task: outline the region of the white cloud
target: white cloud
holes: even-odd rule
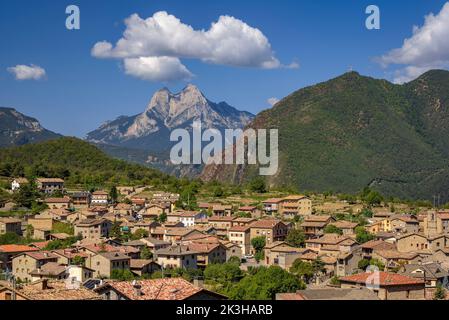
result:
[[[412,37],[405,39],[402,47],[392,50],[380,58],[380,63],[384,66],[388,66],[394,64],[407,66],[402,69],[397,71],[395,81],[401,83],[409,81],[414,79],[430,69],[443,68],[449,66],[449,43],[448,39],[449,21],[449,2],[446,2],[438,15],[430,14],[425,17],[424,25],[420,27],[416,26],[413,29],[413,33]]]
[[[278,98],[272,97],[273,98],[269,98],[267,101],[269,105],[270,104],[272,106],[273,106],[279,102],[280,100]]]
[[[193,74],[180,62],[178,58],[168,57],[142,57],[138,58],[130,58],[124,59],[125,74],[134,76],[143,80],[166,82],[181,80],[188,80],[192,78]]]
[[[208,30],[195,30],[189,25],[183,23],[176,17],[164,11],[159,11],[147,19],[143,19],[135,13],[125,20],[126,29],[121,38],[114,45],[106,41],[97,42],[91,50],[93,56],[99,58],[114,58],[123,59],[149,57],[164,57],[198,59],[207,63],[240,67],[252,67],[270,69],[285,67],[298,69],[299,65],[295,62],[286,66],[282,65],[276,57],[266,36],[258,29],[252,27],[240,20],[230,16],[220,16],[217,22],[212,23]]]
[[[46,76],[46,70],[38,66],[34,65],[26,66],[28,65],[17,65],[14,67],[10,67],[6,70],[14,75],[16,80],[39,80]]]

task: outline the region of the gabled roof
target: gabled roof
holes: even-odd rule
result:
[[[268,199],[262,202],[262,203],[267,204],[277,204],[281,202],[282,202],[283,199],[281,198],[270,198],[272,199]]]
[[[156,251],[156,255],[163,255],[180,256],[194,254],[192,255],[198,254],[198,252],[191,250],[188,246],[182,245],[175,245],[177,246],[173,246],[166,248],[161,249]]]
[[[271,229],[277,225],[279,224],[283,224],[284,223],[280,220],[276,219],[261,219],[250,224],[251,229],[252,228]]]
[[[45,260],[56,259],[59,257],[53,253],[49,251],[33,251],[31,252],[26,252],[22,253],[36,260]]]
[[[40,268],[36,269],[30,272],[30,275],[35,276],[58,276],[66,272],[66,266],[60,264],[56,262],[49,262],[45,264]]]
[[[229,232],[246,232],[250,230],[250,226],[246,225],[247,226],[234,226],[229,229]]]
[[[65,197],[61,198],[47,198],[43,201],[46,203],[70,203],[71,201],[72,200],[68,197]]]
[[[130,262],[130,268],[135,269],[141,269],[146,266],[152,264],[157,264],[157,263],[150,259],[131,259]]]
[[[276,300],[347,300],[345,301],[354,300],[379,300],[378,296],[371,290],[364,288],[352,288],[348,289],[336,288],[320,288],[318,289],[309,289],[297,291],[296,293],[281,293],[276,295]]]
[[[375,279],[381,287],[384,286],[391,286],[414,285],[423,285],[424,288],[424,281],[420,280],[407,276],[393,273],[385,272],[379,272],[375,274],[368,272],[353,275],[340,278],[340,282],[346,282],[351,283],[364,284],[369,283],[370,280],[375,278]]]
[[[0,245],[0,252],[5,253],[13,254],[15,253],[28,252],[39,251],[39,249],[24,245],[8,244],[10,245]]]
[[[345,245],[349,245],[357,243],[355,240],[347,236],[343,236],[335,234],[325,234],[321,237],[316,239],[312,239],[306,240],[306,243],[313,243],[325,245],[330,245],[335,244],[333,245],[341,244],[344,242]]]
[[[130,258],[130,257],[122,253],[118,252],[103,252],[97,254],[111,261],[122,260],[129,260]]]
[[[362,249],[393,249],[397,248],[393,244],[386,242],[382,240],[372,240],[360,245]]]
[[[162,278],[164,279],[145,280],[130,282],[110,282],[95,289],[96,292],[100,292],[106,288],[111,288],[118,292],[129,300],[185,300],[191,298],[197,294],[202,293],[206,293],[214,296],[218,299],[226,299],[226,297],[195,286],[189,282],[181,278]],[[137,291],[136,288],[140,289]]]

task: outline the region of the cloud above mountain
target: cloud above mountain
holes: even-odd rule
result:
[[[143,80],[147,80],[157,82],[167,82],[179,80],[183,80],[188,81],[194,76],[180,61],[178,58],[170,57],[140,57],[138,58],[128,58],[124,59],[124,66],[126,74],[134,76]]]
[[[34,65],[15,65],[17,66],[7,68],[7,71],[14,75],[15,79],[18,80],[39,80],[45,77],[46,73],[45,69],[41,67]]]
[[[220,16],[218,21],[214,22],[208,30],[196,30],[163,10],[146,19],[142,19],[138,14],[134,14],[125,20],[126,29],[123,34],[122,38],[117,41],[115,45],[107,41],[97,42],[91,50],[93,56],[99,58],[110,58],[123,59],[127,73],[141,78],[144,73],[147,80],[158,79],[154,81],[172,81],[176,68],[181,80],[193,74],[181,63],[180,59],[196,59],[206,63],[238,67],[248,67],[268,69],[272,69],[284,67],[295,68],[299,66],[296,62],[285,67],[276,57],[268,39],[259,29],[252,27],[240,20],[230,16]],[[158,72],[157,76],[149,76],[152,71]],[[164,72],[165,66],[173,71]],[[150,62],[151,68],[144,61]]]
[[[380,59],[380,63],[385,66],[393,65],[404,65],[405,67],[396,71],[394,81],[398,83],[403,83],[414,79],[430,69],[443,68],[449,67],[449,43],[448,39],[449,21],[449,2],[446,2],[440,12],[436,16],[432,13],[426,16],[422,27],[414,26],[413,31],[413,35],[409,38],[404,40],[402,47],[394,49],[384,55]]]

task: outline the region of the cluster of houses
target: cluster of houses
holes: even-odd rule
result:
[[[314,280],[319,289],[308,289],[297,293],[279,294],[276,299],[298,300],[317,299],[342,299],[357,296],[361,299],[429,299],[438,287],[448,288],[449,254],[449,211],[430,211],[415,215],[376,211],[363,227],[374,239],[360,244],[357,237],[358,222],[336,220],[332,215],[314,214],[311,198],[301,195],[291,195],[284,198],[269,199],[256,206],[239,206],[223,203],[200,203],[198,211],[186,211],[175,208],[180,195],[155,191],[150,198],[132,196],[134,188],[120,187],[119,192],[129,197],[126,203],[111,204],[108,193],[103,191],[64,193],[65,197],[51,198],[53,192],[65,190],[61,179],[38,179],[38,188],[49,195],[45,201],[49,208],[36,215],[27,217],[25,221],[13,218],[0,218],[0,234],[8,232],[22,234],[31,230],[33,238],[40,240],[26,245],[0,245],[0,268],[8,271],[16,281],[30,284],[48,288],[51,283],[63,282],[86,292],[86,296],[105,299],[141,299],[145,295],[150,298],[155,280],[143,280],[138,283],[109,281],[115,271],[128,271],[138,278],[175,268],[192,269],[205,269],[209,264],[224,263],[235,256],[242,260],[242,269],[252,265],[278,266],[289,271],[297,260],[312,262],[321,261],[324,270]],[[65,240],[74,235],[53,233],[54,224],[63,222],[72,225],[78,240],[66,249],[46,250],[52,240]],[[224,298],[180,279],[177,285],[186,286],[193,296],[207,298]],[[298,247],[286,242],[291,229],[301,229],[305,239],[305,245]],[[253,261],[256,250],[252,245],[252,239],[264,237],[263,261]],[[379,268],[374,289],[366,291],[368,281],[372,280],[372,274],[363,269],[373,263]],[[127,241],[113,236],[113,229],[118,227],[123,234],[134,234],[139,231],[143,236],[139,239]],[[14,297],[28,294],[4,285]],[[339,285],[330,285],[331,278],[337,278]],[[13,181],[16,189],[25,181]],[[333,234],[328,230],[339,230]]]

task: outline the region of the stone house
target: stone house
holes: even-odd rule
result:
[[[177,268],[188,269],[197,269],[197,258],[198,252],[190,250],[188,246],[177,245],[171,247],[158,250],[155,253],[155,261],[163,268],[167,268],[172,269]]]
[[[345,289],[356,288],[366,288],[367,286],[371,286],[373,291],[378,295],[379,299],[384,300],[421,300],[425,299],[425,285],[422,280],[398,274],[385,272],[375,272],[371,273],[362,273],[339,278],[341,288]]]
[[[277,241],[284,241],[287,236],[288,232],[290,228],[286,224],[280,220],[276,219],[262,219],[255,222],[250,225],[250,236],[251,240],[257,237],[265,237],[266,244],[270,244]]]
[[[16,278],[26,282],[32,281],[31,272],[42,267],[45,263],[53,262],[57,263],[58,257],[52,253],[47,251],[34,251],[22,253],[12,258],[12,272]]]
[[[15,233],[19,235],[22,235],[22,221],[19,219],[12,218],[8,217],[0,217],[0,235],[7,233]]]
[[[241,248],[242,255],[249,255],[251,251],[250,231],[250,227],[248,226],[234,226],[229,229],[228,234],[228,240],[233,243],[237,245]]]
[[[96,277],[106,278],[110,278],[113,271],[116,270],[130,270],[130,262],[131,258],[129,256],[119,252],[100,252],[90,258],[90,264],[87,266],[93,270]]]

